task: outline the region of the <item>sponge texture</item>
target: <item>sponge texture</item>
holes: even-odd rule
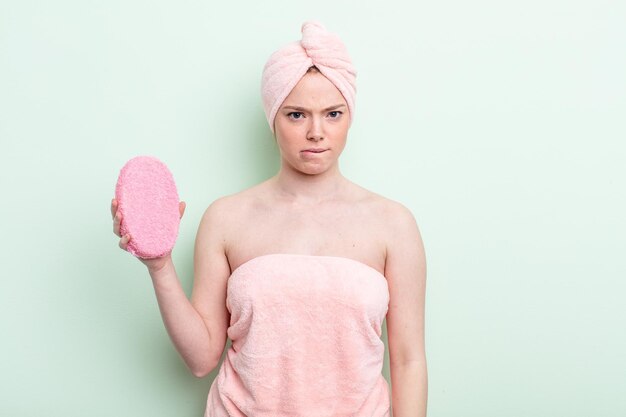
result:
[[[171,252],[175,243],[178,233],[180,220],[179,197],[173,176],[165,164],[154,156],[143,155],[132,158],[124,165],[119,174],[116,186],[115,195],[118,202],[118,209],[122,217],[120,228],[121,235],[132,234],[126,250],[137,257],[147,259],[161,257]]]

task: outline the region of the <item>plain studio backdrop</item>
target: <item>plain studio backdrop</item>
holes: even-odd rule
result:
[[[356,113],[340,163],[343,174],[360,185],[410,207],[420,227],[427,254],[426,344],[429,376],[429,417],[616,417],[626,415],[625,252],[626,218],[626,4],[622,1],[406,1],[220,2],[198,1],[0,1],[0,134],[2,265],[0,284],[0,416],[202,416],[209,387],[218,370],[199,380],[188,371],[166,334],[146,267],[118,247],[109,209],[119,169],[133,156],[148,154],[162,159],[172,171],[181,197],[187,204],[173,258],[186,293],[192,293],[194,240],[201,215],[213,200],[261,182],[278,171],[279,157],[261,106],[260,82],[263,65],[273,50],[299,38],[303,21],[316,18],[343,39],[358,71]],[[390,381],[387,353],[382,374]]]

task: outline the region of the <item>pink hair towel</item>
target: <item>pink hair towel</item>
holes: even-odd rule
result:
[[[348,105],[350,116],[350,126],[354,117],[356,88],[356,78],[357,72],[352,63],[346,47],[338,36],[327,31],[324,25],[317,21],[311,20],[306,22],[301,26],[302,39],[288,44],[271,54],[263,69],[261,91],[264,109],[268,122],[273,134],[275,115],[287,96],[311,66],[315,65],[326,78],[334,84],[344,97]]]
[[[170,253],[177,238],[180,220],[179,199],[173,176],[164,163],[152,156],[137,156],[126,163],[119,173],[115,193],[122,219],[120,230],[122,236],[129,232],[132,236],[126,249],[135,256],[148,259],[160,257]]]

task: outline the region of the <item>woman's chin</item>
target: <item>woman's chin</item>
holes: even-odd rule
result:
[[[316,175],[321,174],[329,170],[333,167],[333,161],[317,159],[317,160],[307,159],[302,160],[297,160],[292,162],[287,160],[283,160],[284,167],[297,172],[308,175]]]
[[[319,163],[321,162],[316,163],[306,162],[307,163],[302,163],[294,167],[294,169],[304,174],[311,175],[317,175],[326,172],[331,166],[326,163]]]

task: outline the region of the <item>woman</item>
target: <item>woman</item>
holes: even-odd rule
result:
[[[265,112],[281,155],[281,168],[275,176],[247,190],[215,200],[203,214],[196,237],[194,263],[195,276],[191,300],[187,299],[178,279],[170,254],[158,259],[142,259],[151,276],[164,323],[172,341],[191,372],[199,378],[208,375],[218,364],[229,336],[233,342],[210,389],[205,416],[389,416],[392,408],[394,417],[426,416],[427,376],[424,341],[425,256],[421,237],[413,215],[404,205],[362,188],[341,175],[339,161],[354,114],[355,72],[343,43],[316,21],[303,23],[301,41],[293,42],[272,54],[264,68],[262,90]],[[390,388],[381,374],[385,344],[380,340],[382,321],[386,316],[392,385],[390,405]],[[116,200],[112,201],[115,233],[120,237]],[[119,244],[125,251],[131,236],[121,236]],[[181,218],[186,204],[181,201]]]

